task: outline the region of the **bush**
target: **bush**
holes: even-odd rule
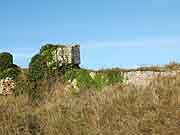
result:
[[[87,71],[82,71],[84,70],[80,71],[78,77],[76,78],[77,82],[77,86],[81,89],[84,89],[95,88],[96,84],[94,80],[93,80],[89,74],[89,72]]]
[[[121,73],[117,71],[112,71],[114,70],[107,72],[108,73],[104,75],[107,77],[108,81],[108,85],[112,85],[119,82],[122,83],[123,82],[123,78]]]
[[[8,68],[4,70],[0,73],[0,79],[6,79],[4,78],[8,77],[12,79],[16,79],[17,77],[20,73],[21,72],[19,68]]]
[[[103,88],[104,87],[108,85],[108,79],[104,74],[98,73],[97,73],[94,79],[94,80],[96,84],[96,89],[98,89],[98,90]]]
[[[102,72],[96,73],[96,74],[94,78],[96,89],[102,89],[103,87],[111,85],[111,86],[117,83],[121,83],[123,82],[123,78],[121,73],[117,71],[112,71],[114,70],[106,72]]]
[[[48,51],[49,52],[51,53],[52,51],[58,47],[58,46],[50,44],[47,44],[43,46],[42,47],[40,50],[40,52],[41,54]]]
[[[8,77],[14,79],[16,79],[20,72],[20,68],[16,65],[13,64],[13,57],[10,53],[4,52],[5,53],[0,53],[0,79],[4,79]]]
[[[56,64],[53,60],[53,56],[52,54],[53,50],[57,47],[56,46],[49,44],[45,44],[47,45],[44,45],[41,49],[39,54],[36,54],[34,57],[33,56],[29,65],[29,70],[30,76],[31,76],[33,80],[42,80],[46,78],[55,71],[54,69],[57,69],[57,62]]]
[[[71,82],[75,79],[77,84],[75,84],[78,88],[83,89],[96,88],[94,89],[100,90],[106,86],[111,85],[118,83],[122,83],[123,82],[123,78],[121,73],[116,71],[100,72],[91,72],[94,73],[94,77],[93,78],[90,74],[92,73],[87,70],[77,69],[71,68],[66,70],[64,76],[66,81],[70,80]]]
[[[72,80],[78,77],[81,70],[82,69],[79,69],[73,65],[66,65],[64,66],[60,69],[60,73],[64,74],[63,75],[63,77],[65,81],[70,81],[68,80],[72,81],[74,81]]]
[[[19,67],[18,66],[13,64],[13,57],[10,53],[4,52],[2,53],[0,53],[0,79],[4,79],[8,77],[14,79],[16,79],[20,72],[21,72]]]
[[[12,63],[13,65],[13,57],[10,53],[4,52],[5,53],[0,53],[0,71],[1,71],[8,68]]]
[[[29,65],[29,71],[30,75],[33,80],[40,80],[44,79],[45,75],[46,76],[48,68],[47,69],[47,64],[45,59],[39,54],[38,54],[34,56],[31,61]]]
[[[15,96],[26,95],[26,96],[29,95],[30,91],[32,91],[32,88],[33,84],[28,75],[30,75],[26,72],[22,72],[24,73],[20,75],[16,78],[15,82],[16,86],[15,84],[14,94]]]

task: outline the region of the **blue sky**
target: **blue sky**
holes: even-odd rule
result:
[[[13,53],[15,63],[23,67],[27,67],[31,57],[38,52],[41,46],[46,43],[77,44],[81,44],[81,66],[83,67],[96,69],[99,68],[122,67],[133,67],[147,65],[165,64],[171,61],[175,61],[180,62],[180,0],[0,0],[0,52],[7,51]]]

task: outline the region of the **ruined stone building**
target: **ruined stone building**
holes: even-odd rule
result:
[[[14,87],[14,81],[20,72],[20,68],[17,65],[13,64],[13,57],[10,53],[6,52],[2,52],[1,54],[0,52],[0,95],[9,95],[13,93],[15,85]]]
[[[78,45],[56,45],[48,44],[44,46],[43,46],[40,51],[40,55],[44,58],[48,65],[56,69],[57,68],[61,67],[64,65],[72,64],[78,66],[79,66],[80,62],[80,46]],[[0,78],[0,95],[9,95],[13,93],[15,86],[15,81],[14,72],[16,69],[16,68],[13,63],[13,57],[11,54],[7,53],[1,53],[0,62],[0,67],[4,67],[3,71],[2,69],[0,70],[1,74]],[[5,61],[4,59],[5,57]],[[6,74],[7,73],[9,74]]]
[[[40,51],[40,55],[43,56],[47,61],[48,66],[53,66],[54,68],[58,68],[63,66],[64,65],[72,64],[74,65],[78,65],[79,67],[80,61],[80,45],[59,45],[47,44],[43,46]],[[44,57],[45,55],[47,57]]]
[[[54,58],[53,56],[54,61],[58,63],[60,67],[61,66],[64,64],[70,64],[79,65],[80,63],[80,46],[78,45],[68,46],[64,46],[60,45],[54,50],[53,54]]]

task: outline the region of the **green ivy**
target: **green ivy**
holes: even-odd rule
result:
[[[108,72],[107,71],[106,75],[108,79],[108,85],[112,85],[119,82],[123,82],[122,74],[118,71],[115,71],[113,70]]]
[[[104,74],[98,73],[97,73],[94,79],[96,85],[96,89],[98,89],[98,90],[103,88],[104,87],[108,85],[108,79]]]
[[[95,82],[91,77],[92,76],[90,76],[88,71],[82,71],[84,70],[80,71],[78,77],[76,78],[77,82],[77,86],[81,89],[85,89],[94,88],[96,87],[96,83]]]
[[[81,70],[81,69],[75,72],[76,76],[72,78],[76,79],[77,83],[77,87],[81,89],[81,90],[86,89],[93,88],[97,90],[102,90],[104,87],[112,85],[118,83],[122,83],[123,79],[122,74],[120,72],[116,71],[100,72],[95,72],[95,75],[93,79],[90,75],[90,72],[85,70]]]
[[[0,79],[4,79],[8,77],[14,79],[18,78],[17,77],[20,73],[21,72],[19,67],[18,66],[13,64],[13,57],[10,53],[4,52],[2,53],[0,53]]]
[[[64,78],[65,81],[69,81],[70,80],[71,81],[79,76],[80,73],[78,72],[82,71],[75,66],[71,64],[69,65],[64,65],[60,70],[61,73],[63,74]]]
[[[7,69],[9,66],[13,64],[13,57],[10,53],[4,52],[2,53],[0,53],[0,71]]]
[[[8,78],[16,79],[16,78],[19,74],[20,73],[20,69],[16,68],[9,68],[3,71],[3,76],[5,76],[1,78],[3,78],[10,77]]]
[[[29,65],[29,71],[30,75],[33,80],[42,80],[46,78],[48,78],[48,76],[54,73],[55,69],[57,69],[57,63],[53,61],[53,53],[56,49],[58,46],[50,44],[47,44],[41,47],[43,48],[40,49],[40,53],[34,56],[34,58],[33,56]]]
[[[41,80],[47,78],[53,74],[56,73],[63,75],[65,79],[73,79],[75,75],[76,72],[72,71],[75,69],[73,68],[79,68],[75,66],[77,65],[66,64],[68,65],[65,64],[59,68],[59,65],[56,64],[59,64],[55,61],[54,60],[54,55],[53,53],[60,47],[65,47],[62,45],[57,45],[47,44],[41,47],[39,54],[35,55],[31,60],[30,64],[29,65],[29,70],[30,76],[31,76],[33,80]]]
[[[29,65],[29,71],[30,75],[33,80],[39,80],[44,79],[47,74],[47,71],[48,69],[46,61],[42,55],[38,54],[34,56],[31,61]]]

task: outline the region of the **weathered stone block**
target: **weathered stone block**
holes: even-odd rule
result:
[[[13,93],[15,86],[14,80],[11,79],[11,78],[7,78],[5,79],[1,79],[0,82],[0,95],[11,95]]]
[[[54,48],[52,55],[53,53],[53,61],[58,63],[60,67],[61,66],[64,64],[74,64],[79,65],[80,63],[80,47],[79,45],[69,46],[63,46],[59,45],[55,50]]]

